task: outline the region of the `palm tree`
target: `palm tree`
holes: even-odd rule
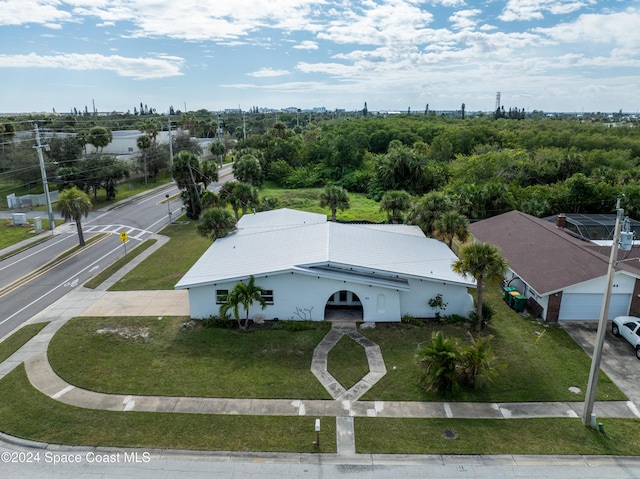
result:
[[[405,191],[392,190],[384,193],[380,202],[380,211],[385,211],[388,215],[391,223],[398,223],[402,221],[402,213],[408,210],[411,204],[411,196]]]
[[[475,279],[477,284],[476,331],[481,331],[483,319],[482,312],[482,295],[484,282],[498,282],[502,280],[508,268],[508,262],[502,255],[498,247],[492,244],[480,242],[476,242],[468,245],[462,248],[459,255],[459,259],[453,264],[453,270],[464,276],[469,275]]]
[[[250,154],[245,154],[236,160],[233,165],[233,169],[234,177],[240,181],[250,184],[252,186],[260,186],[262,182],[262,177],[263,175],[261,166],[259,160],[254,156]]]
[[[334,185],[327,185],[321,194],[320,199],[320,207],[330,207],[332,215],[331,221],[336,221],[336,211],[339,210],[343,211],[350,208],[348,193],[344,188]]]
[[[236,284],[226,297],[225,303],[220,306],[219,315],[224,318],[227,314],[229,310],[233,310],[235,318],[238,322],[240,329],[246,329],[248,325],[249,315],[249,309],[254,302],[257,302],[261,305],[262,309],[266,309],[266,302],[263,296],[266,292],[263,288],[255,285],[255,277],[250,275],[247,285],[241,282]],[[240,321],[239,308],[241,305],[246,312],[244,326]]]
[[[235,226],[235,221],[233,216],[226,208],[218,207],[214,207],[204,211],[197,226],[197,230],[200,235],[214,239],[214,240],[226,236]]]
[[[452,395],[460,391],[461,387],[460,380],[458,373],[458,367],[460,363],[460,349],[458,341],[454,338],[445,338],[441,331],[432,332],[431,345],[420,346],[416,355],[416,359],[423,372],[421,382],[427,391],[434,390],[443,395]]]
[[[85,243],[81,223],[82,216],[87,217],[92,205],[88,195],[76,187],[73,187],[62,191],[59,195],[57,203],[57,208],[66,221],[73,219],[76,224],[80,247],[85,245]]]
[[[446,212],[453,209],[453,201],[449,195],[440,191],[431,191],[413,202],[407,215],[407,223],[419,226],[426,235],[431,236],[434,229],[434,222]]]
[[[434,221],[433,225],[434,231],[434,236],[439,239],[446,242],[450,249],[451,248],[454,237],[463,242],[465,241],[468,235],[468,221],[466,217],[454,210],[452,210],[445,213]]]

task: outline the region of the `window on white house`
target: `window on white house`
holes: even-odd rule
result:
[[[216,304],[224,304],[227,302],[228,290],[216,290]]]
[[[268,305],[269,304],[274,304],[274,299],[273,290],[265,290],[263,294],[262,292],[262,297]]]

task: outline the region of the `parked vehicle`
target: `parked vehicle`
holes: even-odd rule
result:
[[[640,360],[640,318],[632,316],[620,316],[615,318],[614,318],[611,331],[613,335],[617,337],[621,336],[635,348],[636,357]]]

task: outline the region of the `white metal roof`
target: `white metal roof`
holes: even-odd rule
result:
[[[299,270],[303,272],[312,270],[320,276],[324,276],[321,267],[332,267],[336,272],[353,270],[361,274],[360,281],[368,274],[379,274],[381,278],[410,277],[474,286],[474,282],[453,272],[451,265],[457,258],[444,243],[417,233],[415,229],[400,225],[398,229],[390,228],[377,229],[363,225],[326,222],[326,216],[292,210],[283,209],[244,216],[238,224],[238,229],[224,238],[216,240],[211,246],[177,284],[176,289],[183,289],[201,285],[240,280],[252,275],[257,277],[280,272]],[[269,220],[274,222],[269,229]]]

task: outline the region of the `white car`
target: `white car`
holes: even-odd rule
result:
[[[636,357],[640,360],[640,318],[632,316],[618,316],[613,321],[611,331],[613,335],[618,337],[621,336],[635,348]]]

